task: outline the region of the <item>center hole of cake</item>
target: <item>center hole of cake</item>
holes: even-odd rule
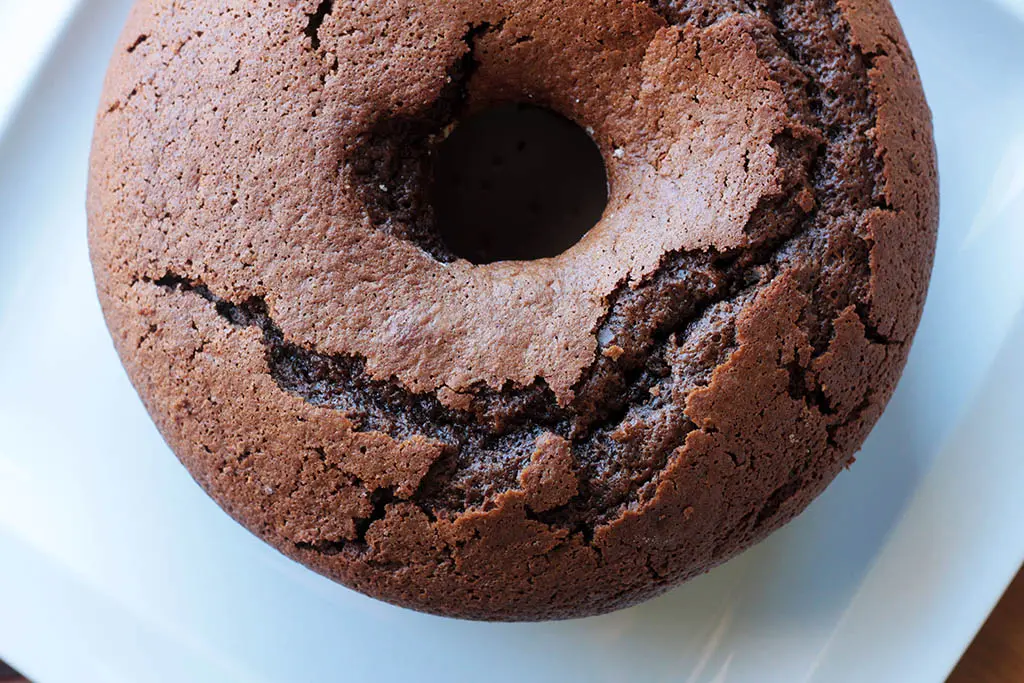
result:
[[[474,116],[461,123],[437,149],[432,199],[441,239],[454,254],[475,264],[514,260],[524,261],[556,256],[573,246],[600,220],[608,201],[608,179],[601,152],[586,131],[571,121],[545,108],[519,104],[496,108]]]

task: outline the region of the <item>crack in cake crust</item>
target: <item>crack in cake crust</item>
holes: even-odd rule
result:
[[[547,430],[572,440],[585,486],[570,514],[561,514],[562,523],[592,535],[594,526],[613,517],[623,506],[644,498],[644,489],[656,477],[693,427],[682,409],[666,400],[672,390],[664,351],[675,335],[683,336],[714,305],[736,299],[766,285],[781,268],[776,255],[792,244],[801,253],[801,239],[814,225],[820,205],[805,217],[796,201],[803,186],[797,182],[787,195],[763,203],[751,220],[748,233],[774,235],[774,240],[729,254],[686,252],[667,256],[658,271],[637,288],[622,284],[610,298],[607,315],[598,332],[604,352],[612,346],[623,351],[613,358],[600,353],[575,389],[578,399],[567,409],[559,406],[542,379],[530,387],[494,391],[477,386],[467,411],[447,409],[433,394],[413,393],[396,383],[369,379],[363,358],[324,355],[285,341],[280,328],[268,317],[265,301],[254,299],[239,305],[227,302],[200,285],[170,274],[156,284],[194,291],[215,304],[222,316],[236,325],[254,325],[263,331],[270,373],[281,388],[316,404],[341,410],[364,431],[381,431],[398,440],[420,434],[453,445],[452,456],[439,461],[425,482],[420,504],[427,510],[459,513],[513,488],[538,435]],[[671,414],[676,433],[645,456],[626,452],[636,464],[630,468],[616,456],[620,450],[609,437],[633,411]],[[476,37],[492,29],[488,23],[472,27],[465,38],[470,49],[454,70],[448,94],[443,94],[436,108],[442,116],[428,115],[422,123],[407,121],[398,127],[425,141],[438,125],[450,125],[465,106]],[[449,254],[429,236],[437,234],[431,225],[402,228],[413,220],[389,205],[380,211],[393,235],[414,241],[444,260]],[[775,141],[811,178],[823,174],[816,161],[821,148],[812,137],[801,141],[791,135]],[[405,193],[410,216],[430,218],[428,205],[410,200],[423,193],[422,161],[430,150],[412,145],[415,182],[421,187]],[[611,493],[624,483],[616,476],[610,486],[596,484],[605,472],[636,470],[624,478],[633,490],[627,495]],[[396,186],[396,174],[376,175],[370,165],[365,187]],[[799,389],[823,415],[820,387],[811,386]],[[705,26],[721,20],[726,13],[702,16]],[[666,319],[651,329],[652,309]],[[794,111],[801,126],[819,122],[801,115]],[[664,13],[682,19],[684,10],[677,7]],[[820,100],[811,98],[811,109],[823,110]],[[713,367],[694,368],[694,374],[707,374]],[[811,183],[820,195],[822,182],[817,177]],[[800,226],[793,238],[785,224]],[[473,478],[461,482],[459,475],[471,471]],[[794,372],[806,375],[806,368],[795,365]],[[395,150],[385,155],[394,165]],[[792,48],[785,57],[795,60]]]
[[[238,305],[224,300],[205,287],[170,273],[155,283],[163,287],[192,291],[214,304],[219,314],[234,325],[258,327],[263,332],[269,371],[280,387],[313,403],[343,411],[363,431],[380,431],[398,440],[419,434],[454,445],[454,453],[470,452],[453,463],[444,459],[426,483],[423,509],[460,513],[514,487],[536,437],[546,429],[573,439],[578,463],[596,473],[618,460],[600,446],[632,410],[662,407],[665,401],[650,392],[670,374],[663,357],[669,338],[684,332],[712,306],[749,293],[772,279],[764,270],[782,248],[769,244],[767,248],[737,250],[734,254],[687,252],[666,256],[664,265],[638,289],[622,284],[610,298],[607,319],[614,319],[651,283],[664,278],[681,297],[668,304],[695,313],[655,329],[645,343],[623,338],[637,336],[628,324],[612,332],[606,319],[598,333],[607,340],[603,349],[625,345],[626,367],[604,381],[619,391],[589,392],[610,395],[605,401],[595,401],[584,391],[580,402],[591,410],[581,413],[559,407],[543,380],[530,387],[496,392],[482,386],[475,389],[470,412],[445,408],[433,394],[415,394],[395,383],[368,378],[362,358],[324,355],[287,342],[258,297]],[[471,26],[466,35],[467,53],[453,69],[448,88],[423,120],[385,121],[365,144],[396,137],[403,143],[382,155],[388,162],[355,167],[366,188],[414,186],[397,205],[393,199],[373,213],[392,235],[413,241],[444,262],[453,258],[437,239],[429,204],[421,200],[429,173],[430,144],[442,129],[456,122],[465,105],[469,83],[476,68],[474,52],[477,37],[493,30],[489,22]],[[604,513],[584,522],[556,511],[548,514],[592,539],[594,526],[628,503],[628,499],[605,501],[594,491],[580,497],[574,511],[592,518],[595,509]],[[798,187],[784,197],[762,203],[749,225],[784,222],[778,214],[793,216],[791,221],[810,230],[816,215],[794,217]],[[436,491],[466,466],[476,468],[490,460],[497,463],[476,485],[487,494],[467,489],[463,500]],[[695,425],[679,410],[679,433],[668,445],[662,443],[641,481],[651,482]],[[817,145],[790,137],[785,144],[794,146],[790,156],[809,159],[813,174]],[[599,355],[578,388],[602,381],[593,377],[622,359]],[[732,10],[703,15],[698,23],[707,27],[731,14],[753,10],[748,3],[738,3]],[[651,1],[673,23],[685,23],[685,9],[665,7]],[[664,277],[666,272],[682,273],[686,284],[695,274],[707,284],[685,286]],[[310,21],[314,35],[333,3],[324,2]],[[739,275],[717,269],[720,262],[745,263]],[[403,170],[402,152],[411,158],[412,168]],[[750,226],[749,233],[772,233]],[[661,305],[666,294],[650,297]],[[588,486],[598,477],[584,476]],[[643,484],[635,496],[643,498]],[[786,57],[796,59],[791,49]]]

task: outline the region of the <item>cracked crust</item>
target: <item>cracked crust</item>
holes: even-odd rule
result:
[[[398,604],[456,617],[516,620],[580,617],[634,604],[730,558],[799,513],[852,459],[897,384],[924,301],[937,226],[936,173],[930,119],[909,49],[886,0],[651,0],[454,2],[201,2],[188,7],[146,0],[136,4],[113,62],[97,122],[89,189],[90,242],[100,299],[126,369],[164,436],[191,473],[230,514],[288,555],[351,587]],[[609,167],[610,197],[605,217],[579,244],[555,259],[476,266],[454,258],[438,236],[428,198],[432,150],[465,115],[512,100],[548,106],[592,131]]]

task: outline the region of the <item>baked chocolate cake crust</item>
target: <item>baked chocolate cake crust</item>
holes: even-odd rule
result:
[[[887,0],[604,0],[268,2],[208,1],[188,5],[145,0],[136,5],[112,64],[97,124],[89,189],[90,243],[101,303],[127,371],[167,441],[200,484],[233,516],[284,553],[357,590],[404,606],[465,618],[518,620],[578,617],[636,604],[726,560],[798,514],[852,459],[898,382],[923,305],[937,227],[937,184],[930,118],[909,49]],[[476,112],[514,102],[546,107],[588,128],[606,160],[610,196],[603,219],[576,245],[555,259],[475,265],[456,257],[441,238],[429,197],[434,153],[451,129]]]

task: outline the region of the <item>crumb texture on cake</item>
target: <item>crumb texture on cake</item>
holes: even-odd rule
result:
[[[90,243],[100,300],[125,367],[163,435],[199,483],[234,517],[284,553],[353,588],[394,603],[440,614],[479,619],[553,619],[601,613],[645,600],[732,557],[799,513],[853,458],[890,397],[906,360],[927,291],[937,227],[937,177],[930,116],[909,48],[887,0],[460,0],[449,2],[326,0],[206,0],[179,7],[166,0],[136,3],[110,68],[97,121],[88,195]],[[455,257],[441,239],[429,198],[434,149],[465,116],[515,101],[546,107],[587,128],[605,157],[610,197],[604,217],[576,246],[554,259],[474,265]]]

